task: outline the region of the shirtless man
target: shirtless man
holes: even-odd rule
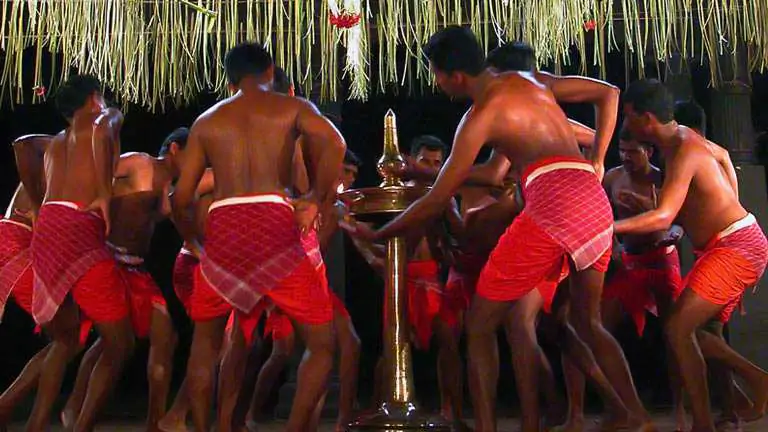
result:
[[[160,158],[155,158],[145,153],[127,153],[121,156],[116,167],[112,199],[110,203],[112,226],[108,239],[108,244],[120,266],[129,288],[128,294],[131,306],[131,319],[136,336],[141,339],[149,339],[150,347],[147,369],[147,376],[149,384],[149,399],[147,421],[147,431],[157,430],[157,423],[165,413],[173,365],[173,354],[178,340],[162,292],[144,266],[144,258],[148,253],[155,225],[170,215],[169,189],[178,169],[161,149]],[[97,341],[82,359],[73,391],[62,414],[62,422],[65,427],[70,427],[82,404],[94,364],[101,352],[102,341]]]
[[[30,246],[32,238],[33,217],[36,211],[40,207],[44,193],[43,159],[46,148],[54,137],[49,135],[29,135],[16,139],[13,144],[18,170],[30,178],[37,178],[39,187],[32,194],[40,201],[34,202],[22,184],[18,186],[8,206],[3,219],[0,220],[0,322],[7,300],[11,297],[19,307],[32,317],[33,276],[30,259]],[[15,408],[37,385],[41,366],[51,347],[50,343],[30,360],[17,378],[0,397],[0,430],[9,421]],[[76,355],[79,350],[71,354]]]
[[[332,196],[345,148],[344,140],[330,122],[325,119],[310,102],[272,92],[273,64],[269,53],[257,43],[245,43],[232,48],[226,55],[224,63],[229,82],[235,95],[219,103],[199,117],[191,129],[180,178],[173,196],[174,217],[183,236],[195,253],[203,252],[188,212],[206,165],[211,164],[216,181],[214,196],[206,225],[205,248],[196,276],[200,282],[195,287],[191,300],[191,318],[196,322],[187,374],[195,430],[207,430],[210,403],[213,359],[217,358],[228,315],[235,308],[236,317],[232,342],[249,344],[262,310],[256,307],[265,296],[296,322],[308,349],[299,370],[298,388],[287,426],[288,431],[303,431],[323,391],[333,360],[332,304],[327,289],[302,246],[301,235],[315,225],[318,207]],[[302,152],[312,164],[309,177],[313,180],[310,193],[299,199],[289,201],[286,195],[291,188],[292,163],[296,140],[302,135]],[[220,389],[226,394],[232,389]]]
[[[78,346],[78,307],[84,318],[93,322],[103,341],[103,351],[94,369],[82,409],[74,425],[74,430],[92,430],[103,405],[114,383],[118,380],[124,364],[132,350],[134,337],[131,327],[126,286],[119,269],[106,244],[106,237],[110,230],[109,207],[112,194],[113,170],[118,158],[120,145],[119,134],[122,123],[122,114],[114,108],[107,109],[100,89],[101,85],[94,77],[78,75],[72,77],[60,87],[56,99],[57,108],[68,121],[69,127],[55,137],[46,150],[45,159],[46,194],[37,216],[31,249],[35,281],[32,310],[35,319],[54,341],[42,367],[35,405],[27,425],[27,431],[47,431],[53,402],[58,395],[67,361]],[[39,180],[35,178],[21,178],[26,189],[31,191]]]
[[[674,221],[678,220],[698,252],[698,259],[686,279],[683,291],[676,303],[666,325],[666,335],[679,366],[685,388],[691,400],[694,432],[714,432],[715,428],[710,409],[706,370],[703,355],[724,362],[755,388],[755,410],[764,413],[768,397],[768,374],[733,351],[723,339],[699,329],[714,317],[726,323],[748,287],[755,285],[763,273],[768,259],[768,243],[754,217],[741,206],[726,175],[725,175],[705,138],[674,121],[673,99],[662,83],[654,80],[641,80],[630,85],[624,96],[625,125],[635,138],[651,141],[659,148],[666,161],[667,172],[655,209],[615,223],[616,234],[643,234],[669,228]]]
[[[595,353],[600,365],[628,406],[631,416],[629,423],[633,429],[653,430],[650,417],[639,400],[620,347],[600,323],[599,308],[603,279],[610,255],[612,233],[610,204],[600,183],[604,153],[615,125],[618,89],[595,80],[561,80],[548,74],[508,73],[498,76],[485,69],[483,52],[469,29],[451,26],[436,33],[424,49],[441,90],[451,95],[471,98],[475,104],[465,115],[457,131],[452,152],[431,190],[407,210],[370,237],[374,240],[383,240],[425,223],[444,207],[467,176],[481,147],[489,144],[506,159],[507,171],[512,160],[521,176],[526,207],[499,241],[480,277],[478,288],[467,318],[468,348],[470,352],[470,382],[477,428],[483,431],[496,431],[494,404],[498,370],[495,331],[510,313],[515,315],[513,334],[514,344],[513,358],[523,415],[522,431],[539,431],[538,382],[538,348],[535,331],[535,319],[545,300],[536,288],[542,282],[559,278],[564,260],[569,259],[576,329]],[[555,97],[565,102],[592,101],[599,105],[596,144],[599,149],[589,162],[583,158],[571,128]]]

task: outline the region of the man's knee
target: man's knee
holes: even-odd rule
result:
[[[673,347],[679,346],[680,344],[693,339],[695,330],[690,328],[690,326],[686,324],[685,319],[679,314],[673,314],[667,321],[664,326],[664,330],[665,336],[669,344]]]
[[[308,350],[313,354],[318,353],[333,354],[335,351],[335,335],[329,322],[328,324],[307,326],[305,343]]]

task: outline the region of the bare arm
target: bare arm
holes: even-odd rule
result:
[[[557,76],[542,72],[536,72],[536,78],[547,85],[559,102],[570,103],[590,103],[594,105],[596,112],[596,134],[592,154],[592,163],[603,165],[608,146],[616,126],[620,93],[617,87],[606,82],[590,78],[577,76]]]
[[[474,108],[467,112],[458,127],[456,134],[452,151],[434,184],[427,194],[418,200],[401,214],[378,231],[375,237],[379,239],[385,239],[399,235],[414,227],[421,226],[429,220],[438,215],[444,210],[455,193],[470,173],[473,162],[486,140],[490,119],[490,108],[485,108],[484,112],[474,111]]]
[[[615,222],[614,229],[616,234],[639,234],[650,233],[670,228],[685,200],[695,171],[695,165],[699,157],[690,150],[681,147],[678,153],[668,161],[668,170],[660,194],[657,208],[627,219]]]
[[[198,185],[195,192],[195,197],[197,198],[214,192],[215,184],[215,180],[212,168],[206,168]]]
[[[103,111],[94,121],[92,143],[97,182],[98,194],[102,200],[107,200],[111,197],[114,177],[114,173],[120,154],[120,144],[119,135],[123,120],[123,116],[121,112],[114,108],[110,108]]]
[[[303,155],[301,142],[303,139],[299,137],[294,154],[293,169],[293,187],[301,194],[306,194],[310,188],[310,183],[306,163]]]
[[[310,199],[321,205],[334,196],[336,192],[334,188],[340,172],[346,147],[343,137],[333,124],[322,115],[312,103],[299,100],[303,103],[298,112],[296,124],[298,130],[302,137],[299,141],[303,157],[310,162],[312,169],[308,171],[310,183],[310,189],[308,193]]]
[[[185,241],[199,252],[200,246],[198,242],[197,231],[195,220],[194,203],[196,192],[206,169],[207,161],[201,137],[201,123],[206,119],[202,117],[195,122],[190,131],[183,162],[180,168],[180,176],[172,196],[172,209],[173,219],[180,234]]]
[[[596,135],[595,130],[581,123],[571,119],[568,120],[572,128],[577,141],[579,146],[587,148],[593,148],[595,143],[595,137]]]
[[[28,135],[16,139],[13,143],[13,147],[18,171],[20,179],[30,199],[35,212],[38,210],[45,196],[44,165],[44,158],[48,145],[52,142],[54,137],[50,135]]]

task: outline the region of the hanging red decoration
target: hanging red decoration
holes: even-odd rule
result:
[[[44,86],[37,86],[33,87],[34,94],[38,97],[44,97],[46,93],[46,87]]]
[[[595,29],[596,28],[596,24],[595,20],[589,20],[584,23],[584,27],[586,31],[591,31]]]
[[[336,15],[332,13],[329,16],[329,20],[332,25],[341,29],[348,29],[353,27],[359,23],[361,18],[361,14],[352,14],[345,12]]]

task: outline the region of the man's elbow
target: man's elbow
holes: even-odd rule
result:
[[[657,210],[656,219],[656,225],[659,230],[669,230],[673,226],[675,219],[676,215],[672,212],[664,209]]]

